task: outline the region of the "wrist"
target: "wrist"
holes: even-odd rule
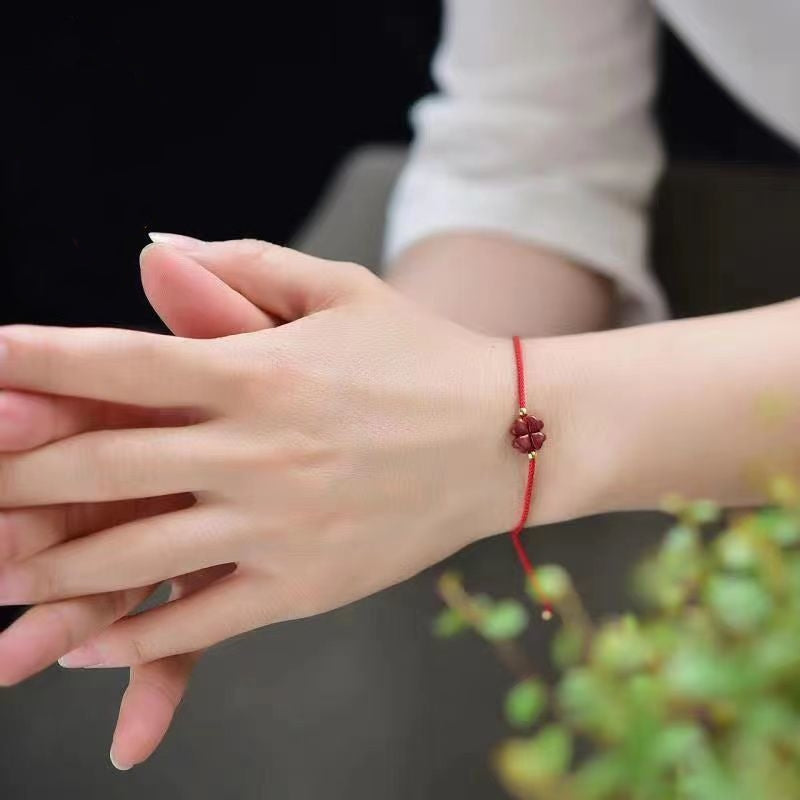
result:
[[[527,387],[527,410],[544,421],[547,440],[537,456],[537,470],[533,501],[527,522],[528,526],[552,523],[608,510],[609,484],[615,471],[611,461],[611,450],[603,443],[610,438],[610,426],[605,423],[606,416],[591,403],[601,371],[590,366],[581,368],[581,336],[546,339],[528,339],[524,344],[524,365]],[[483,386],[488,387],[485,435],[494,439],[493,461],[485,467],[492,493],[483,523],[485,536],[511,530],[521,514],[528,464],[527,456],[512,448],[509,429],[519,413],[513,343],[507,338],[492,338],[485,341],[483,365]]]
[[[573,262],[546,248],[499,233],[453,231],[430,236],[412,245],[386,268],[387,282],[403,294],[428,309],[469,329],[495,336],[550,336],[606,328],[614,315],[614,293],[612,283],[589,268]],[[538,296],[548,298],[548,302],[539,306],[536,314],[531,314],[530,296],[519,287],[535,285]],[[453,264],[458,264],[457,288],[454,285]]]

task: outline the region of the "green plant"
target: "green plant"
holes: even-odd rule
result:
[[[492,760],[502,784],[514,798],[538,800],[786,800],[800,797],[800,492],[793,482],[781,477],[772,482],[774,507],[723,521],[713,503],[670,501],[669,508],[678,517],[657,551],[636,572],[636,585],[646,610],[594,624],[587,615],[567,573],[557,565],[539,568],[539,580],[562,622],[552,639],[551,656],[562,677],[551,687],[532,673],[519,639],[529,621],[524,603],[469,595],[458,576],[448,572],[439,579],[439,590],[446,605],[434,623],[437,634],[450,637],[472,629],[492,645],[517,678],[504,700],[508,724],[522,732],[499,745]],[[720,530],[712,537],[703,530],[710,523]]]

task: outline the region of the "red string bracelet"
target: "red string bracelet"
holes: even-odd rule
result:
[[[535,569],[524,548],[521,539],[521,534],[526,525],[532,501],[536,474],[537,454],[546,440],[546,435],[543,431],[544,424],[541,420],[529,414],[527,408],[522,344],[519,336],[512,336],[516,363],[519,407],[518,417],[510,428],[510,432],[513,438],[512,446],[528,456],[528,470],[521,515],[517,524],[510,534],[518,558],[534,592],[543,607],[542,618],[549,621],[553,615],[552,606],[541,589]]]

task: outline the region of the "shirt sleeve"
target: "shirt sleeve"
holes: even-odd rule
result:
[[[662,165],[661,150],[650,107],[656,84],[656,22],[649,2],[635,0],[447,0],[443,36],[432,67],[439,92],[420,100],[411,111],[416,141],[390,201],[385,254],[389,259],[411,244],[430,235],[455,230],[498,232],[548,247],[612,279],[617,289],[619,324],[632,324],[659,319],[666,314],[662,293],[647,266],[647,207]]]

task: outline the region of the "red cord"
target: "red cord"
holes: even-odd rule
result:
[[[524,372],[524,362],[521,342],[520,337],[515,335],[513,339],[517,372],[518,398],[520,410],[527,408],[525,381]]]
[[[522,544],[521,534],[526,525],[530,510],[534,491],[537,459],[533,457],[529,461],[522,511],[518,522],[510,534],[519,561],[543,607],[542,617],[549,620],[553,614],[553,609],[551,604],[546,598],[541,588],[536,571]],[[513,341],[517,371],[518,397],[520,412],[527,414],[527,406],[524,371],[524,363],[521,340],[518,336],[514,336]]]

